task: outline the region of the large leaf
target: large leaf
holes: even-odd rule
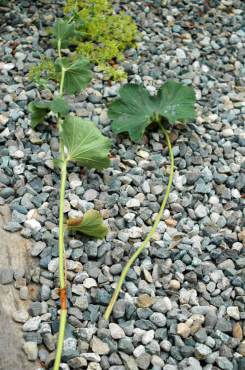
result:
[[[110,166],[109,153],[111,145],[111,141],[107,138],[101,134],[99,130],[93,122],[76,117],[72,116],[67,116],[64,121],[62,125],[62,136],[63,140],[68,152],[68,160],[76,162],[82,166],[90,168],[102,169]]]
[[[185,122],[194,118],[195,118],[195,111],[194,107],[195,99],[195,94],[192,87],[185,86],[174,81],[167,81],[160,89],[157,95],[152,97],[143,86],[130,84],[124,85],[119,91],[120,98],[113,102],[109,109],[109,116],[112,120],[112,128],[115,133],[128,132],[132,140],[138,141],[146,129],[146,127],[159,117],[165,117],[171,125],[178,121]]]
[[[89,61],[84,58],[80,58],[72,62],[66,58],[61,58],[56,61],[55,65],[57,73],[61,74],[62,68],[65,72],[64,83],[64,89],[66,93],[70,94],[74,94],[84,89],[92,79],[92,74]]]
[[[108,232],[108,228],[107,227],[104,223],[102,217],[98,211],[92,209],[92,210],[87,211],[81,219],[73,219],[67,220],[67,226],[68,230],[81,233],[85,235],[102,239],[106,236]]]
[[[42,101],[36,101],[29,103],[28,108],[28,109],[31,114],[31,124],[32,128],[35,128],[38,124],[42,123],[45,117],[50,111],[50,102]]]
[[[55,23],[53,30],[54,38],[54,42],[56,47],[58,47],[59,42],[60,43],[60,47],[63,48],[65,48],[69,46],[71,38],[74,36],[75,32],[75,26],[74,22],[70,23],[61,19],[58,19]]]

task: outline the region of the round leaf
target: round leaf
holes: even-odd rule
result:
[[[74,22],[72,23],[70,23],[61,19],[58,19],[55,23],[53,30],[54,37],[54,41],[56,46],[57,47],[59,43],[62,48],[65,48],[70,45],[69,44],[72,37],[74,36],[75,32],[75,26]]]
[[[88,60],[84,58],[80,58],[73,62],[66,58],[57,59],[55,64],[56,70],[60,75],[62,68],[65,72],[64,83],[64,89],[66,93],[70,94],[74,94],[83,90],[88,84],[92,78],[92,73],[90,68],[90,64]]]
[[[177,121],[185,122],[185,121],[193,119],[195,116],[194,102],[195,104],[195,94],[192,87],[185,86],[174,81],[167,81],[160,89],[156,96],[151,96],[143,86],[131,84],[124,85],[119,91],[120,98],[113,102],[110,107],[108,112],[109,116],[112,120],[112,128],[115,133],[128,132],[132,140],[136,141],[141,138],[147,126],[151,124],[159,116],[168,119],[169,123],[173,124]]]
[[[76,117],[72,116],[67,116],[64,121],[62,125],[62,138],[67,149],[68,153],[68,160],[76,162],[82,166],[89,168],[103,169],[110,166],[109,153],[111,146],[111,141],[107,138],[101,134],[99,130],[93,122]]]

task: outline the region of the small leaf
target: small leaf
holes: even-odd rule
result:
[[[31,114],[31,124],[32,128],[35,128],[38,124],[42,123],[45,117],[50,111],[50,102],[42,101],[36,101],[29,103],[28,108],[28,109]]]
[[[55,23],[53,30],[54,38],[54,43],[57,48],[59,41],[60,43],[61,48],[65,48],[69,46],[71,38],[74,36],[75,32],[75,25],[74,23],[70,23],[61,19],[58,19]]]
[[[64,89],[66,93],[70,94],[74,94],[84,89],[92,79],[92,73],[90,68],[90,64],[88,60],[84,58],[80,58],[73,62],[66,58],[56,59],[55,67],[56,65],[56,71],[60,74],[63,68],[65,72],[64,83]]]
[[[109,153],[111,145],[111,141],[107,138],[101,134],[99,130],[93,122],[69,115],[64,119],[62,126],[62,137],[65,145],[68,151],[68,160],[76,162],[82,166],[89,168],[103,169],[110,166]]]
[[[53,112],[62,116],[63,116],[67,115],[69,111],[69,107],[68,104],[64,98],[60,96],[57,97],[56,96],[52,102],[51,101],[50,107]]]
[[[110,107],[108,114],[112,121],[112,128],[115,133],[128,132],[132,140],[136,141],[140,139],[147,127],[154,121],[161,117],[168,119],[169,123],[173,124],[177,121],[185,122],[194,118],[196,114],[194,109],[195,95],[193,88],[181,84],[174,81],[168,81],[161,87],[156,96],[151,96],[143,86],[131,84],[124,85],[119,91],[120,98],[113,102]]]
[[[89,236],[97,238],[102,239],[106,236],[108,232],[108,228],[107,227],[104,223],[102,217],[98,211],[92,209],[92,210],[87,211],[81,219],[73,219],[67,220],[67,224],[68,230],[75,232],[78,232],[86,235]]]

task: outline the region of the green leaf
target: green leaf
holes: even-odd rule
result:
[[[64,98],[60,96],[57,97],[56,96],[52,102],[51,101],[50,107],[53,112],[62,116],[63,116],[67,115],[69,111],[69,107],[68,104]]]
[[[194,119],[196,116],[194,105],[195,101],[195,93],[193,88],[188,86],[183,85],[174,81],[168,81],[162,86],[158,92],[157,98],[158,100],[158,111],[163,117],[167,118],[170,124],[173,124],[177,121],[185,122]]]
[[[92,73],[90,68],[90,64],[88,60],[84,58],[80,58],[73,62],[66,58],[57,59],[55,65],[57,73],[61,74],[62,68],[65,72],[64,83],[64,89],[66,93],[70,94],[74,94],[84,89],[92,79]]]
[[[140,85],[128,84],[123,86],[119,91],[120,98],[113,102],[110,107],[108,112],[109,116],[112,120],[112,128],[115,133],[128,132],[132,140],[136,141],[141,138],[146,128],[153,122],[159,119],[159,117],[165,117],[171,125],[178,121],[185,122],[196,117],[194,106],[195,100],[195,93],[192,87],[185,86],[174,81],[167,81],[160,89],[157,95],[152,97],[144,87]]]
[[[108,228],[107,227],[104,223],[102,217],[98,211],[92,209],[92,210],[87,211],[81,219],[71,219],[67,221],[67,226],[68,230],[75,232],[78,232],[86,235],[89,236],[97,238],[102,239],[106,236],[108,232]]]
[[[38,124],[42,123],[45,117],[50,111],[50,102],[40,101],[36,101],[29,103],[28,108],[28,109],[31,114],[31,124],[32,128],[35,128]]]
[[[68,153],[68,160],[77,162],[80,165],[89,168],[102,169],[110,166],[109,153],[111,145],[111,141],[107,138],[101,134],[101,133],[94,123],[90,121],[81,119],[70,115],[65,118],[62,125],[62,138],[67,149]]]
[[[58,47],[59,42],[60,43],[60,47],[63,48],[65,48],[69,46],[71,38],[75,35],[75,26],[74,22],[70,23],[61,19],[58,19],[55,23],[53,30],[54,38],[54,42],[56,47]]]

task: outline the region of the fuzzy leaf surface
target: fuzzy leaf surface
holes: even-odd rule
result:
[[[107,227],[104,223],[102,217],[98,211],[92,209],[88,211],[84,214],[83,218],[76,220],[71,219],[67,221],[67,226],[69,231],[77,232],[93,237],[100,239],[102,239],[106,236],[108,232],[108,228]]]
[[[42,123],[45,117],[50,111],[50,102],[40,101],[34,101],[30,103],[29,102],[28,109],[31,114],[31,125],[34,130],[38,124]]]
[[[54,38],[53,42],[54,41],[56,48],[60,42],[60,44],[61,48],[65,48],[69,46],[70,42],[70,39],[74,36],[75,32],[75,25],[74,23],[70,23],[61,19],[58,19],[55,23],[53,30]]]
[[[77,162],[80,165],[89,168],[102,169],[110,166],[109,153],[111,146],[111,141],[107,138],[101,134],[100,130],[96,127],[95,123],[91,121],[81,119],[81,118],[69,115],[64,119],[62,126],[62,138],[67,149],[68,153],[68,160]]]
[[[88,84],[92,78],[92,74],[89,61],[84,58],[80,58],[72,62],[66,58],[61,58],[56,61],[55,65],[57,73],[61,73],[62,69],[65,70],[64,85],[64,89],[66,93],[70,94],[74,94],[83,90]]]
[[[146,128],[159,116],[166,118],[172,126],[176,121],[185,122],[196,117],[194,106],[195,100],[195,93],[192,87],[185,86],[174,81],[168,81],[160,88],[157,95],[151,97],[148,92],[142,85],[130,84],[124,85],[119,91],[120,98],[114,101],[109,108],[109,116],[112,120],[112,128],[115,133],[128,132],[132,140],[137,141],[141,138]]]

